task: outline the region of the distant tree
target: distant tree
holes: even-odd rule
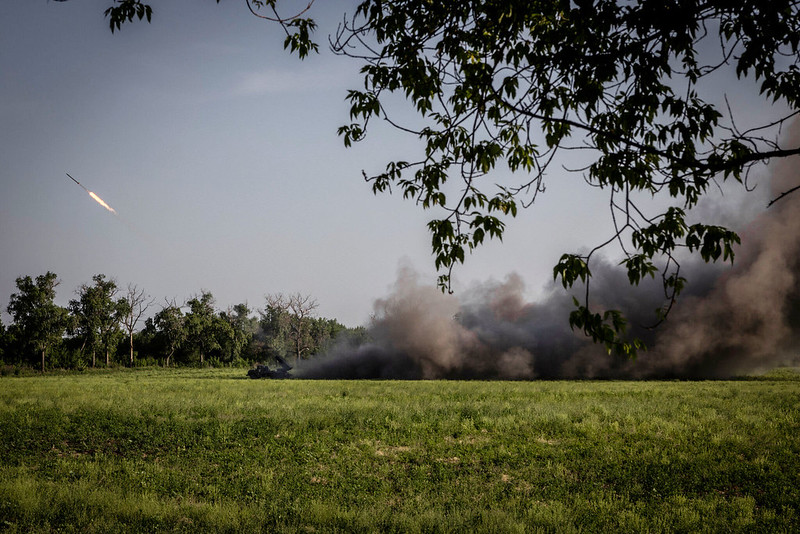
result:
[[[332,345],[339,336],[347,332],[348,328],[334,319],[321,317],[312,319],[310,326],[310,336],[312,340],[312,345],[310,351],[311,354],[317,354],[325,351]]]
[[[68,307],[71,319],[67,330],[72,337],[80,340],[81,343],[79,351],[82,359],[85,349],[91,350],[91,363],[92,367],[96,367],[96,353],[98,349],[99,341],[98,331],[91,318],[91,312],[87,309],[89,305],[87,301],[88,297],[82,295],[81,299],[76,299],[70,300]]]
[[[315,311],[318,306],[318,302],[309,295],[303,295],[299,293],[295,293],[288,296],[279,293],[266,295],[266,312],[277,319],[286,321],[286,334],[296,362],[308,355],[313,347],[313,340],[311,336],[311,326]]]
[[[290,351],[289,331],[290,329],[290,319],[289,314],[283,302],[275,298],[275,295],[266,296],[266,304],[264,310],[259,310],[260,320],[259,322],[261,338],[263,335],[263,344],[267,355],[272,358],[276,355],[283,357],[287,356]]]
[[[129,284],[124,298],[126,305],[124,314],[122,318],[122,323],[128,335],[130,352],[129,365],[134,367],[134,331],[138,322],[147,310],[154,302],[146,293],[144,289],[139,288],[133,284]]]
[[[296,361],[308,355],[313,349],[313,339],[311,335],[311,329],[316,309],[318,306],[318,302],[309,295],[303,295],[297,293],[289,295],[287,303],[290,316],[290,338],[293,344]]]
[[[788,145],[779,137],[783,126],[800,114],[800,3],[795,0],[496,0],[453,2],[365,0],[359,3],[352,18],[345,17],[331,43],[332,50],[362,63],[363,86],[348,93],[352,122],[338,129],[346,146],[364,139],[371,124],[378,119],[422,141],[418,157],[393,159],[369,178],[375,193],[398,191],[425,209],[438,208],[428,227],[441,288],[449,290],[452,270],[487,239],[503,237],[508,220],[540,197],[551,166],[580,172],[589,186],[607,191],[613,232],[599,243],[589,243],[588,252],[562,254],[553,274],[567,288],[586,286],[569,319],[570,325],[613,350],[633,356],[641,343],[625,338],[626,320],[617,310],[598,312],[590,302],[591,265],[598,252],[613,245],[631,284],[659,275],[666,297],[655,318],[665,318],[686,284],[679,262],[684,251],[708,261],[732,259],[739,235],[723,226],[691,221],[687,214],[719,181],[731,178],[746,184],[751,169],[760,164],[800,154],[800,146]],[[717,73],[724,69],[757,88],[762,99],[786,111],[779,117],[743,124],[726,98],[710,103],[706,95],[719,93]],[[285,46],[303,57],[317,47],[309,37],[315,21],[298,16],[278,17],[275,0],[246,0],[251,12],[278,22],[287,32]],[[105,11],[113,32],[126,22],[152,16],[150,6],[137,0],[121,0]],[[406,122],[407,113],[396,109],[403,96],[414,118]],[[799,183],[776,196],[775,202],[800,189]]]
[[[4,361],[5,351],[7,340],[6,329],[1,316],[0,319],[0,362]]]
[[[76,321],[76,329],[78,333],[84,340],[83,346],[89,345],[92,352],[92,366],[96,367],[96,354],[98,350],[103,350],[105,354],[105,365],[110,366],[110,356],[115,352],[123,334],[121,324],[128,311],[127,301],[123,298],[117,299],[118,288],[116,282],[112,279],[106,279],[105,274],[98,274],[92,277],[93,285],[82,284],[77,291],[79,298],[70,301],[69,308]]]
[[[189,310],[185,317],[187,348],[197,355],[201,364],[204,364],[206,355],[220,347],[217,337],[218,332],[215,330],[217,319],[214,306],[215,302],[213,295],[209,292],[204,291],[199,295],[186,302]]]
[[[263,359],[266,349],[265,337],[260,324],[260,317],[252,313],[256,310],[248,309],[248,315],[243,321],[242,327],[245,333],[247,341],[242,349],[240,356],[243,360],[252,363]]]
[[[369,332],[367,328],[363,326],[356,326],[358,327],[349,328],[342,334],[348,338],[353,345],[358,346],[365,344],[370,340]]]
[[[250,315],[251,311],[245,302],[229,308],[225,311],[220,313],[219,318],[228,327],[222,330],[225,336],[220,342],[222,356],[222,360],[229,363],[235,361],[241,357],[243,352],[253,336],[253,332],[250,321]]]
[[[179,306],[173,301],[168,301],[166,305],[151,319],[147,320],[148,327],[154,331],[153,339],[163,347],[164,355],[164,366],[168,367],[171,360],[179,349],[183,346],[187,338],[186,319]]]
[[[36,276],[35,282],[30,276],[20,277],[15,280],[18,292],[11,295],[7,310],[13,321],[9,329],[17,340],[38,353],[41,358],[41,371],[45,371],[47,353],[55,345],[61,342],[68,320],[68,311],[54,303],[55,289],[59,283],[56,274],[48,271],[45,275]]]
[[[161,363],[160,358],[162,355],[162,348],[156,340],[156,331],[153,322],[153,316],[145,318],[141,327],[133,333],[135,352],[135,365],[143,361],[148,364],[155,363]]]

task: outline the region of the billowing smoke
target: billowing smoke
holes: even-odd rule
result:
[[[444,294],[431,285],[422,284],[411,268],[402,268],[391,295],[377,302],[369,330],[371,342],[358,346],[342,342],[328,354],[298,369],[298,376],[312,378],[385,378],[408,379],[459,378],[529,379],[534,378],[702,377],[721,378],[767,368],[795,359],[800,352],[800,191],[766,210],[740,232],[742,240],[733,268],[690,261],[681,268],[689,283],[666,323],[652,331],[641,327],[653,323],[654,310],[663,304],[663,290],[657,280],[632,289],[624,272],[611,262],[593,264],[592,299],[597,307],[623,310],[630,322],[633,334],[647,341],[649,349],[632,362],[610,354],[569,328],[567,319],[572,307],[571,297],[554,284],[545,298],[535,303],[525,302],[523,280],[513,273],[502,282],[491,282],[473,288],[458,297]],[[771,182],[773,197],[797,185],[800,180],[800,156],[774,163]],[[800,145],[800,121],[793,126],[791,146]]]
[[[655,339],[653,354],[643,360],[640,372],[647,374],[673,373],[706,376],[728,376],[790,362],[800,354],[800,196],[796,193],[781,200],[759,216],[741,231],[742,245],[738,250],[734,267],[722,273],[702,292],[684,299],[674,315]],[[800,183],[800,156],[777,161],[772,168],[771,193],[772,199]],[[791,146],[800,146],[800,122],[795,121],[789,136]]]
[[[519,343],[502,347],[481,339],[480,332],[467,326],[458,316],[463,309],[455,296],[442,294],[436,287],[420,284],[416,273],[410,268],[401,268],[393,293],[375,303],[375,313],[369,329],[371,342],[357,347],[343,343],[334,348],[329,354],[298,371],[298,376],[320,378],[389,378],[412,379],[456,378],[533,378],[532,355]]]

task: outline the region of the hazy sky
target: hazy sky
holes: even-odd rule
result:
[[[353,326],[367,321],[375,298],[385,295],[401,263],[409,263],[435,282],[426,221],[434,215],[397,196],[374,196],[360,174],[379,172],[388,160],[416,147],[415,140],[386,128],[376,128],[366,142],[345,150],[335,131],[349,121],[346,89],[360,87],[359,63],[332,55],[324,46],[343,13],[353,11],[354,2],[317,2],[311,14],[318,22],[321,53],[301,62],[283,50],[281,27],[251,16],[243,2],[183,0],[155,2],[153,24],[135,23],[112,35],[102,14],[110,0],[72,0],[64,3],[41,0],[3,0],[0,4],[0,303],[4,313],[17,276],[55,271],[62,281],[57,301],[65,306],[77,287],[99,272],[115,278],[121,287],[134,282],[160,301],[173,297],[180,302],[204,289],[213,292],[219,308],[246,301],[254,308],[263,307],[266,292],[303,292],[317,297],[320,314]],[[552,278],[552,268],[561,253],[594,243],[608,226],[605,198],[587,189],[580,176],[557,172],[549,178],[546,196],[511,223],[503,244],[491,244],[476,252],[456,274],[456,289],[518,271],[533,295]],[[64,174],[69,173],[119,212],[116,218],[95,202]],[[502,171],[489,179],[502,182]]]

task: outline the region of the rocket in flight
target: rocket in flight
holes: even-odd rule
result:
[[[97,195],[93,192],[89,190],[84,186],[77,180],[68,173],[66,173],[68,177],[72,180],[89,194],[89,196],[113,214],[117,216],[117,212],[104,201]]]

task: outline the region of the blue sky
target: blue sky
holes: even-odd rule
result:
[[[317,297],[320,314],[353,326],[367,321],[374,300],[388,292],[400,264],[410,264],[435,283],[426,222],[434,215],[397,196],[374,196],[360,172],[376,173],[391,159],[415,148],[415,140],[379,125],[363,143],[346,150],[335,131],[349,121],[346,90],[360,87],[359,63],[332,55],[324,45],[344,12],[352,12],[354,3],[317,2],[311,14],[318,22],[321,53],[301,62],[282,49],[282,29],[250,15],[243,3],[185,0],[154,2],[153,24],[135,23],[112,35],[102,14],[110,0],[72,0],[64,3],[41,0],[4,0],[0,5],[0,301],[4,312],[16,277],[55,271],[62,281],[57,301],[65,305],[79,285],[99,272],[115,278],[121,287],[134,282],[163,304],[164,298],[183,300],[205,289],[214,293],[219,308],[246,301],[254,308],[262,307],[264,293],[299,292]],[[456,290],[517,271],[526,281],[533,297],[552,279],[551,270],[561,253],[598,242],[609,230],[605,196],[586,188],[580,176],[556,171],[549,178],[546,196],[510,224],[503,244],[492,243],[477,251],[456,274]],[[69,173],[117,210],[118,218],[107,212],[66,177]],[[502,170],[490,179],[502,181]]]

